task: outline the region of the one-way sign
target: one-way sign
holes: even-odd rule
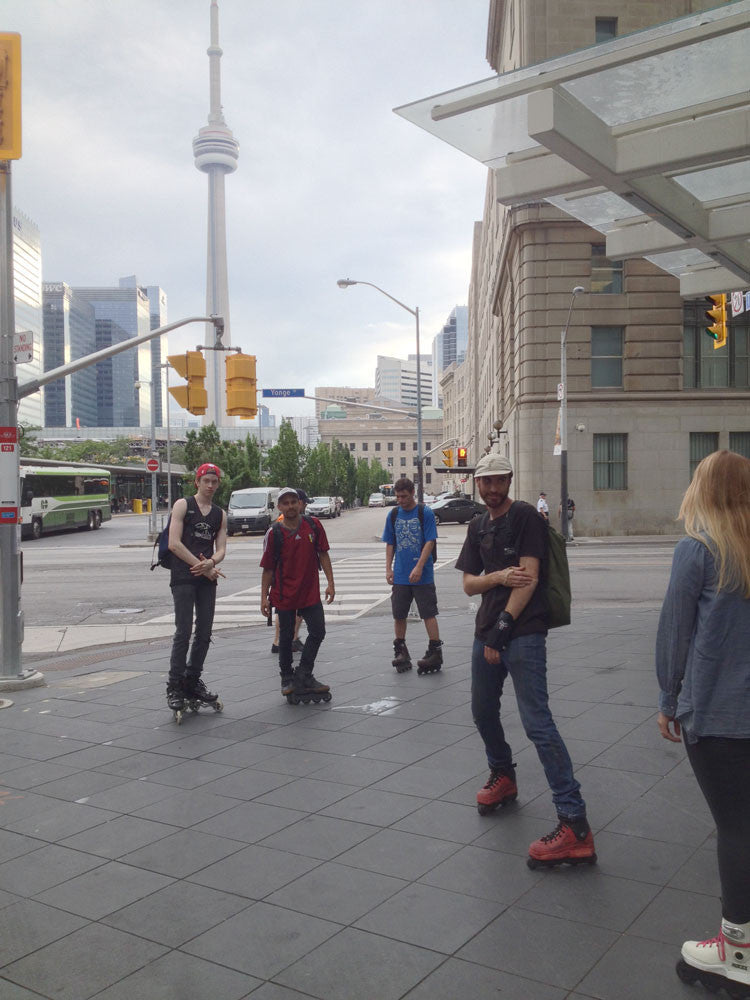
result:
[[[304,397],[306,391],[302,388],[298,388],[294,389],[262,389],[262,396],[265,398],[294,397]]]

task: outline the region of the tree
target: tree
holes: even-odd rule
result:
[[[282,487],[289,486],[296,487],[302,480],[304,451],[291,424],[288,420],[284,420],[281,425],[277,444],[270,449],[267,456],[268,480],[273,485]]]
[[[330,495],[332,479],[332,466],[330,449],[327,444],[320,442],[308,452],[306,459],[303,480],[304,488],[311,496],[324,495]]]

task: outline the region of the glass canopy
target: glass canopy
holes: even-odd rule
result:
[[[609,258],[646,257],[679,278],[684,296],[747,287],[750,281],[750,0],[736,1],[397,108],[396,113],[496,171],[498,199],[507,206],[544,199],[605,234]]]

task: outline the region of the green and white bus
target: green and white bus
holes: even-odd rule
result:
[[[110,472],[96,467],[46,466],[20,466],[20,481],[22,538],[39,538],[46,531],[80,528],[98,529],[103,521],[111,519],[110,491]]]

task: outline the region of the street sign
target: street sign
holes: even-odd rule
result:
[[[1,492],[0,497],[0,524],[17,524],[19,520],[19,480],[16,451],[18,439],[17,427],[9,426],[0,427],[0,485]]]
[[[21,331],[14,334],[13,345],[13,359],[16,364],[23,363],[28,363],[33,361],[34,343],[32,331]]]
[[[302,388],[298,388],[296,389],[262,389],[262,396],[265,398],[304,397],[306,391]]]
[[[564,388],[563,383],[558,383],[557,388],[557,397],[558,401],[562,401],[564,397]]]
[[[159,460],[155,458],[149,458],[146,463],[146,467],[149,472],[157,472],[159,469]]]

